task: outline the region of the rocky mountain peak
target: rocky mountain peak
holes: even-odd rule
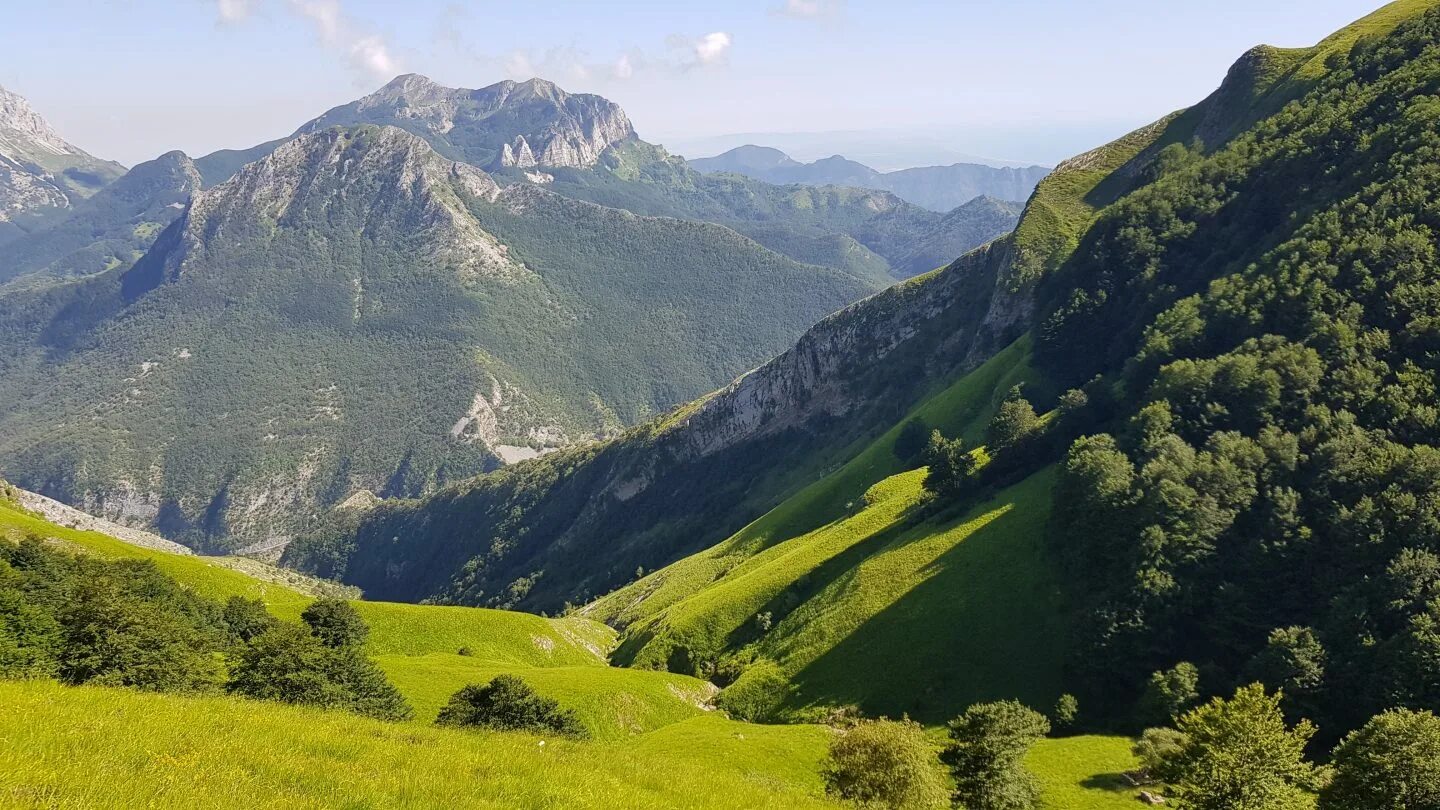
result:
[[[33,155],[40,154],[63,155],[84,153],[66,142],[31,106],[25,98],[0,86],[0,155],[18,163],[35,160]]]
[[[621,107],[599,96],[569,93],[551,82],[539,78],[520,82],[507,80],[477,90],[448,88],[416,73],[398,76],[379,90],[348,105],[336,108],[302,127],[299,133],[316,132],[335,126],[365,124],[398,126],[423,138],[444,156],[491,168],[584,167],[595,165],[604,149],[635,136],[633,127]],[[528,150],[534,163],[522,156]]]
[[[308,227],[306,223],[356,221],[364,231],[402,234],[432,254],[426,258],[472,276],[509,277],[525,271],[471,215],[465,196],[494,200],[500,187],[482,171],[464,163],[445,159],[420,137],[394,126],[362,126],[348,129],[334,128],[301,136],[279,146],[270,155],[245,167],[228,181],[195,195],[186,213],[182,241],[186,247],[165,260],[171,277],[185,270],[188,257],[197,255],[218,236],[234,239],[268,239],[275,228]]]

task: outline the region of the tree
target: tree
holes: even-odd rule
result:
[[[948,440],[936,429],[931,435],[924,453],[924,460],[928,467],[928,473],[924,485],[926,489],[944,496],[953,496],[962,492],[974,473],[975,463],[973,456],[964,449],[963,439]]]
[[[102,579],[82,584],[73,603],[63,612],[64,640],[59,662],[60,677],[71,684],[90,683],[113,686],[128,686],[151,691],[182,692],[211,690],[221,683],[220,665],[205,637],[180,614],[165,607],[164,603],[142,601],[123,594],[110,580]]]
[[[230,597],[225,604],[221,615],[232,641],[236,643],[245,643],[260,635],[276,624],[276,620],[268,611],[263,602],[257,599],[249,599],[236,595]]]
[[[1038,431],[1040,427],[1040,421],[1031,403],[1023,397],[1021,386],[1012,387],[992,418],[987,428],[986,441],[987,449],[993,453],[1003,451],[1018,444]]]
[[[903,463],[909,464],[919,459],[926,448],[930,438],[931,430],[921,418],[913,418],[906,421],[902,427],[894,443],[893,448],[894,455]]]
[[[1219,697],[1177,719],[1177,730],[1185,736],[1178,752],[1167,764],[1168,778],[1174,785],[1175,793],[1187,810],[1296,810],[1308,806],[1307,791],[1317,786],[1316,768],[1304,759],[1304,748],[1316,729],[1304,719],[1289,729],[1280,707],[1281,694],[1268,694],[1259,683],[1240,688],[1229,701]]]
[[[1078,720],[1079,710],[1078,700],[1074,695],[1067,693],[1060,696],[1052,713],[1051,722],[1057,729],[1067,730],[1073,728]]]
[[[454,693],[437,718],[436,725],[456,727],[486,727],[499,730],[549,732],[574,737],[587,737],[586,730],[572,711],[560,708],[557,701],[539,695],[519,677],[512,675],[499,675],[485,685],[468,685]]]
[[[1177,715],[1194,705],[1199,699],[1199,673],[1197,668],[1189,662],[1181,662],[1169,670],[1152,673],[1139,703],[1138,709],[1142,720],[1148,724],[1161,725],[1171,722]]]
[[[883,719],[861,722],[850,728],[832,742],[822,771],[829,793],[865,806],[891,809],[944,807],[948,802],[948,792],[933,749],[922,727],[908,720],[892,721]]]
[[[1262,682],[1268,687],[1281,690],[1289,701],[1299,701],[1299,705],[1306,707],[1313,705],[1313,698],[1319,693],[1324,681],[1326,652],[1313,630],[1303,627],[1276,628],[1269,636],[1267,646],[1253,657],[1247,669],[1247,677]]]
[[[1440,718],[1428,711],[1391,710],[1374,717],[1364,726],[1348,735],[1335,750],[1333,758],[1334,780],[1320,793],[1319,810],[1350,810],[1356,808],[1383,810],[1433,810],[1440,807]]]
[[[354,607],[346,600],[328,597],[319,599],[307,606],[301,615],[302,620],[309,626],[313,634],[328,646],[335,647],[364,644],[370,630]]]
[[[62,642],[61,626],[49,612],[26,601],[21,591],[9,588],[0,588],[0,679],[17,679],[51,677],[56,674]]]
[[[278,623],[245,646],[232,670],[228,690],[252,698],[346,710],[383,720],[404,720],[412,714],[409,705],[379,669],[354,645],[331,647],[303,627],[287,623]]]
[[[1050,731],[1050,723],[1044,716],[1015,701],[971,705],[961,716],[949,722],[950,741],[940,757],[951,769],[956,781],[956,799],[969,810],[1026,810],[1037,806],[1039,799],[1039,780],[1023,766],[1023,759],[1031,747]]]

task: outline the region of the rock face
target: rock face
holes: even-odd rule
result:
[[[426,139],[440,154],[486,168],[592,167],[606,148],[636,136],[630,121],[619,106],[597,95],[568,93],[547,80],[533,79],[524,82],[504,81],[479,90],[446,88],[421,75],[409,74],[398,77],[375,93],[330,111],[300,128],[301,133],[321,131],[330,127],[361,124],[394,125]]]
[[[99,160],[67,142],[19,95],[0,87],[0,222],[12,221],[29,214],[64,208],[102,188],[125,171],[117,164]]]

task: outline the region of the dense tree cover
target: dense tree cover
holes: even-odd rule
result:
[[[309,628],[312,634],[323,643],[331,647],[359,646],[368,638],[369,629],[354,607],[344,599],[325,597],[313,602],[302,611],[301,619]]]
[[[1023,765],[1023,758],[1033,745],[1049,733],[1051,726],[1044,716],[1015,701],[971,705],[961,716],[948,723],[949,743],[941,753],[941,760],[950,767],[955,779],[957,803],[968,810],[1029,810],[1038,806],[1040,794],[1038,779]]]
[[[1197,663],[1211,694],[1253,677],[1286,692],[1286,710],[1311,717],[1332,737],[1386,708],[1440,706],[1440,412],[1435,405],[1440,359],[1440,256],[1440,134],[1436,130],[1440,10],[1433,10],[1331,59],[1328,71],[1303,98],[1212,154],[1172,148],[1157,180],[1108,209],[1049,289],[1054,304],[1042,325],[1037,355],[1052,375],[1079,382],[1099,372],[1109,399],[1105,431],[1076,440],[1065,455],[1056,493],[1055,550],[1066,560],[1088,619],[1074,665],[1090,696],[1117,710],[1141,697],[1144,674],[1184,660]]]
[[[912,721],[879,719],[856,723],[834,739],[822,768],[827,792],[866,807],[902,810],[943,807],[948,806],[949,792],[935,757],[934,749],[922,726]]]
[[[366,629],[348,604],[341,607],[322,599],[322,609],[307,609],[307,624],[283,623],[271,617],[259,601],[233,597],[223,604],[200,597],[167,577],[149,561],[110,561],[74,555],[51,547],[38,538],[26,538],[18,544],[0,542],[0,678],[57,678],[67,683],[130,687],[150,691],[197,693],[225,690],[250,697],[344,709],[392,721],[409,717],[411,707],[359,647]]]
[[[437,725],[459,727],[484,727],[498,730],[548,732],[571,737],[585,737],[588,733],[572,710],[560,708],[558,702],[540,695],[519,677],[512,675],[498,675],[486,685],[468,684],[455,693],[441,710],[436,721]]]

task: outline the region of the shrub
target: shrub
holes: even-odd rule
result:
[[[1015,701],[971,705],[961,716],[949,722],[950,742],[940,757],[951,769],[956,781],[956,800],[969,810],[1027,810],[1038,805],[1040,792],[1037,778],[1024,767],[1023,760],[1030,748],[1050,731],[1050,723],[1044,716]]]
[[[217,689],[222,679],[220,663],[208,639],[178,613],[167,609],[164,603],[141,601],[121,593],[110,581],[102,579],[81,585],[72,604],[63,612],[64,640],[59,662],[59,677],[72,684],[89,683],[111,686],[127,686],[152,691],[187,692]]]
[[[937,430],[932,432],[923,456],[929,471],[924,484],[926,489],[944,496],[955,496],[962,492],[973,479],[976,466],[974,457],[965,450],[963,440],[958,438],[951,440],[946,438]]]
[[[986,442],[988,450],[992,453],[1000,452],[1015,446],[1036,433],[1040,427],[1040,421],[1032,405],[1024,397],[1018,385],[1010,389],[1006,398],[999,407],[987,427]]]
[[[1319,810],[1348,810],[1352,808],[1382,808],[1398,810],[1432,810],[1440,807],[1440,718],[1428,711],[1391,710],[1372,718],[1366,725],[1348,735],[1334,751],[1335,778],[1320,794]]]
[[[22,592],[11,589],[0,589],[0,678],[11,679],[52,677],[57,674],[62,637],[61,628],[50,613],[25,601]]]
[[[354,607],[346,600],[335,598],[321,598],[309,605],[301,614],[301,618],[310,628],[313,634],[328,646],[333,647],[364,644],[370,630]]]
[[[500,730],[550,732],[573,737],[584,737],[588,734],[572,710],[560,709],[557,701],[539,695],[519,677],[512,675],[499,675],[486,685],[467,685],[454,694],[435,720],[438,725],[457,727],[485,727]]]
[[[1174,774],[1173,764],[1186,743],[1186,736],[1175,729],[1166,727],[1147,728],[1131,749],[1141,765],[1142,769],[1149,778],[1161,781],[1168,781]]]
[[[715,705],[735,718],[749,722],[762,722],[772,718],[788,693],[789,682],[778,665],[766,660],[760,660],[749,666],[735,681],[716,696]]]
[[[822,771],[829,793],[866,806],[885,808],[930,808],[948,805],[948,792],[932,746],[921,725],[907,720],[897,722],[882,720],[859,722],[832,742]]]

